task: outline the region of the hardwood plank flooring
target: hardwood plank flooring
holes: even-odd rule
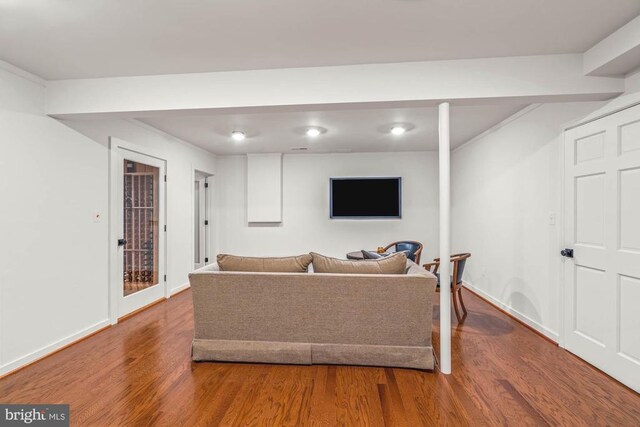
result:
[[[595,425],[640,426],[640,396],[579,359],[539,336],[469,292],[464,291],[469,314],[465,322],[453,330],[453,376],[403,369],[342,366],[299,366],[213,363],[192,363],[190,359],[192,325],[191,292],[187,291],[136,315],[119,324],[0,380],[0,403],[69,403],[71,407],[71,424],[82,426],[217,426],[255,425],[282,426],[315,425],[383,426],[480,425]],[[438,345],[437,306],[435,312],[434,343]]]

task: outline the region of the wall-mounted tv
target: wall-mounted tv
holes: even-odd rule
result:
[[[400,177],[362,177],[350,178],[330,178],[330,217],[336,219],[362,219],[401,218],[401,185],[402,181]]]

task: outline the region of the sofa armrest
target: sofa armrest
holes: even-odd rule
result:
[[[220,271],[220,269],[217,263],[213,263],[204,266],[200,268],[193,271],[192,273],[198,273],[209,272]]]
[[[409,275],[414,275],[416,274],[428,277],[435,278],[435,276],[429,271],[417,264],[410,260],[407,260],[407,265],[406,274]]]

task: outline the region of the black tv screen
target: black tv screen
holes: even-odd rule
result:
[[[330,178],[330,218],[401,218],[401,177],[384,177],[380,178]]]

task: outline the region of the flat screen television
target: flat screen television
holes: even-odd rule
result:
[[[356,219],[401,218],[401,177],[360,177],[358,178],[330,178],[330,218]]]

